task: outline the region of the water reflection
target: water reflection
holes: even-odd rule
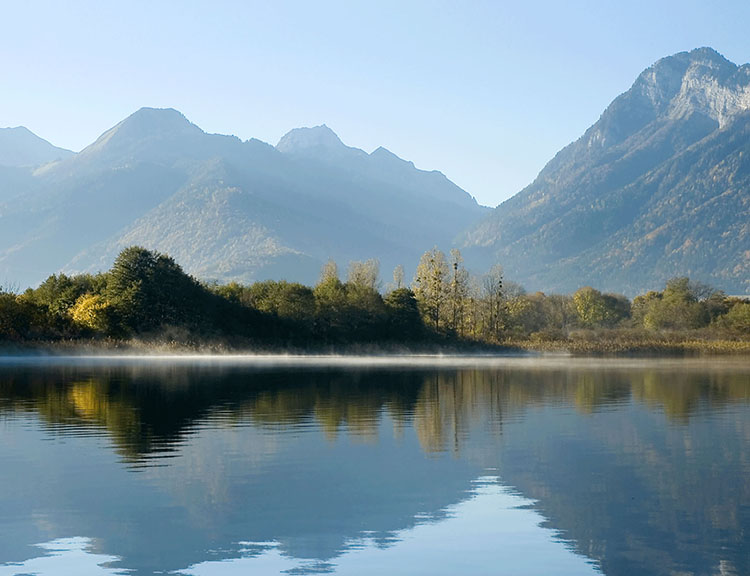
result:
[[[37,544],[36,547],[46,551],[43,556],[32,558],[26,561],[9,565],[0,566],[0,576],[11,576],[19,574],[45,576],[121,576],[129,572],[109,567],[109,565],[118,561],[117,557],[91,553],[92,544],[89,538],[75,538],[59,539],[46,543]]]
[[[0,458],[0,562],[29,562],[34,555],[31,544],[74,535],[90,536],[88,555],[116,556],[137,574],[186,569],[195,574],[232,573],[221,570],[363,573],[364,558],[378,571],[407,572],[414,562],[424,562],[429,573],[496,573],[519,573],[543,563],[569,562],[580,573],[592,569],[570,550],[594,562],[606,574],[750,574],[749,548],[745,535],[750,527],[750,417],[750,370],[742,364],[720,369],[693,363],[662,364],[542,365],[528,361],[484,368],[429,370],[298,367],[294,370],[198,364],[35,367],[28,365],[0,369]],[[528,498],[534,512],[513,507],[506,485]],[[439,552],[460,551],[470,570],[455,568]],[[500,483],[472,484],[494,468]],[[497,540],[508,543],[513,557],[503,558]],[[520,528],[525,514],[534,519],[527,535]]]
[[[598,574],[596,569],[579,556],[571,554],[549,529],[539,529],[542,518],[527,506],[531,503],[499,486],[495,477],[482,477],[477,480],[468,498],[444,511],[445,517],[441,522],[424,522],[410,529],[395,533],[391,542],[381,543],[367,533],[348,543],[334,564],[313,559],[294,559],[281,554],[276,543],[246,543],[242,557],[232,561],[207,561],[178,572],[194,576],[219,576],[241,574],[312,574],[329,573],[366,575],[397,574],[410,575],[424,571],[425,559],[429,559],[429,574],[463,574],[506,573],[518,576],[544,574],[553,566],[556,576]]]

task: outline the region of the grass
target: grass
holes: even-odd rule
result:
[[[568,352],[575,355],[654,356],[689,356],[750,355],[750,340],[709,337],[693,333],[649,333],[612,330],[614,331],[597,331],[573,332],[566,338],[554,338],[550,339],[534,337],[507,340],[505,344],[525,350],[544,352]]]

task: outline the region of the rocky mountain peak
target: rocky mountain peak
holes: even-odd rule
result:
[[[651,105],[657,113],[673,118],[683,117],[693,113],[698,113],[710,118],[723,125],[734,115],[750,107],[750,85],[745,74],[738,75],[738,67],[711,48],[703,48],[681,53],[662,59],[641,74],[632,89]]]
[[[192,132],[200,129],[189,121],[182,113],[172,108],[157,108],[143,107],[132,114],[118,125],[120,130],[126,130],[142,134],[153,132]]]
[[[298,128],[290,131],[282,137],[276,147],[281,153],[304,153],[317,150],[339,150],[346,147],[333,130],[324,124],[319,126]]]
[[[688,52],[682,52],[659,60],[639,75],[631,90],[645,98],[655,108],[662,111],[668,108],[676,96],[700,85],[713,83],[724,82],[737,70],[737,66],[727,60],[712,48],[699,48]]]
[[[661,59],[640,74],[630,89],[615,99],[583,136],[560,151],[543,169],[533,183],[497,208],[493,214],[468,234],[466,244],[487,253],[517,279],[538,289],[573,290],[584,283],[633,294],[662,285],[671,276],[688,275],[738,293],[749,290],[747,246],[748,196],[750,173],[746,161],[750,123],[750,103],[750,65],[738,67],[710,48],[702,48]]]
[[[160,109],[143,107],[104,133],[91,145],[83,151],[88,153],[100,150],[108,146],[127,144],[138,141],[190,136],[203,134],[202,130],[192,123],[181,113],[174,109]]]
[[[98,139],[79,154],[79,159],[84,160],[96,157],[113,159],[124,162],[141,156],[157,158],[170,149],[178,149],[184,152],[205,134],[199,127],[193,124],[181,113],[174,109],[144,108],[140,109],[101,135]]]
[[[590,150],[603,149],[618,144],[650,123],[657,120],[673,120],[697,114],[713,121],[721,128],[739,113],[750,108],[750,76],[744,67],[740,68],[711,48],[704,47],[687,52],[682,52],[661,59],[642,72],[629,90],[615,99],[585,136]]]

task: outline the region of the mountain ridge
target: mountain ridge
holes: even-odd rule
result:
[[[23,126],[8,128],[0,128],[0,166],[11,167],[34,167],[72,156],[73,152],[56,146],[38,136]]]
[[[171,254],[190,272],[205,279],[248,282],[270,278],[315,282],[322,264],[331,257],[344,266],[350,261],[379,257],[385,274],[395,265],[414,266],[426,246],[449,243],[462,230],[489,210],[439,172],[422,171],[391,153],[370,154],[345,145],[328,126],[292,130],[279,148],[254,139],[243,141],[233,136],[207,134],[174,109],[142,108],[111,128],[80,153],[23,174],[28,181],[14,192],[15,203],[0,195],[0,277],[24,284],[38,283],[49,271],[92,272],[108,268],[121,248],[133,243]],[[0,191],[5,176],[0,170]]]
[[[743,265],[734,273],[710,268],[711,254],[694,254],[691,260],[678,262],[672,248],[640,244],[635,231],[647,238],[659,228],[675,230],[668,222],[680,219],[702,194],[717,198],[734,187],[733,180],[750,178],[743,165],[713,180],[706,175],[721,163],[711,137],[744,129],[744,118],[750,108],[750,67],[734,65],[712,49],[704,48],[663,58],[640,74],[629,90],[616,98],[584,134],[555,155],[531,184],[495,209],[486,219],[463,234],[461,245],[481,260],[501,262],[512,277],[533,289],[573,291],[584,282],[608,290],[633,294],[660,287],[670,276],[695,274],[695,279],[715,284],[730,291],[750,291],[750,285],[742,275]],[[667,168],[691,171],[678,160],[691,149],[697,159],[703,153],[716,161],[690,182],[672,176]],[[696,223],[689,231],[693,244],[722,246],[717,230],[708,229],[714,240],[708,243],[700,238],[702,227]],[[730,138],[738,155],[742,156],[743,140]],[[734,218],[750,216],[742,203]],[[655,181],[669,179],[673,188],[655,185]],[[739,252],[731,254],[741,262],[744,256]],[[724,210],[720,202],[714,210]],[[622,246],[612,244],[619,238]]]
[[[393,265],[414,266],[422,252],[432,246],[461,246],[468,266],[478,270],[500,262],[508,277],[536,290],[572,292],[583,284],[630,295],[661,287],[672,276],[688,275],[733,293],[750,292],[750,197],[750,137],[750,65],[736,66],[710,47],[663,57],[638,75],[629,90],[615,98],[591,127],[552,158],[531,184],[490,212],[438,171],[422,171],[381,146],[369,153],[347,145],[326,125],[292,129],[275,146],[259,141],[206,133],[175,109],[142,108],[108,130],[83,151],[34,167],[0,167],[0,277],[24,283],[40,281],[37,274],[51,270],[94,271],[107,268],[120,248],[133,243],[172,254],[190,272],[210,279],[247,281],[276,277],[313,283],[317,277],[316,268],[331,257],[343,265],[352,260],[380,257],[385,275]]]

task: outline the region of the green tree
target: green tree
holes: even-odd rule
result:
[[[688,278],[681,277],[670,280],[662,293],[660,298],[652,300],[644,317],[644,325],[647,329],[658,330],[682,330],[699,328],[707,325],[710,318],[706,307],[698,301],[698,296],[693,290]]]
[[[392,338],[410,340],[418,338],[423,335],[424,327],[418,306],[417,300],[413,291],[407,288],[399,288],[392,291],[385,297],[384,302],[388,314],[389,332]]]
[[[250,287],[245,286],[237,282],[232,282],[222,285],[210,285],[209,288],[215,294],[230,302],[247,306],[254,306],[252,299]]]
[[[0,340],[22,340],[33,336],[35,327],[38,323],[39,318],[42,314],[40,309],[32,302],[25,298],[16,296],[15,294],[4,292],[0,292]]]
[[[655,291],[650,291],[645,294],[637,296],[633,300],[631,308],[631,316],[633,324],[640,327],[645,327],[645,318],[656,301],[660,300],[662,296],[661,292]]]
[[[576,324],[578,319],[577,311],[572,296],[568,295],[551,294],[545,297],[543,304],[544,315],[546,319],[545,331],[562,339],[567,336],[567,332],[571,326]]]
[[[107,280],[104,274],[93,275],[87,274],[68,276],[64,274],[58,274],[50,276],[35,289],[29,289],[24,293],[24,297],[35,304],[46,308],[51,316],[59,320],[68,318],[70,309],[81,295],[88,293],[100,293],[104,290]]]
[[[573,296],[574,303],[580,325],[586,327],[600,326],[604,323],[606,316],[606,308],[603,296],[599,291],[591,287],[587,286],[576,291]]]
[[[750,337],[750,302],[740,301],[735,301],[727,313],[718,320],[719,325],[731,331],[740,336]]]
[[[125,249],[119,254],[109,274],[106,290],[106,297],[121,322],[121,326],[128,331],[139,332],[148,332],[167,325],[200,324],[206,314],[207,292],[191,277],[184,273],[171,257],[136,246]]]
[[[375,339],[383,337],[387,331],[386,324],[386,308],[381,295],[378,291],[379,283],[379,264],[377,260],[368,260],[364,262],[351,262],[348,271],[348,278],[345,287],[347,301],[346,320],[347,328],[352,338],[360,339]]]
[[[631,317],[631,303],[627,297],[621,294],[604,293],[603,295],[606,311],[606,317],[605,322],[607,326],[614,326]]]
[[[611,294],[603,294],[597,290],[588,286],[580,289],[573,294],[573,301],[580,326],[591,328],[596,327],[611,327],[630,316],[630,303],[624,296]]]
[[[280,318],[306,325],[311,324],[315,309],[315,302],[313,290],[308,287],[298,283],[291,283],[284,281],[270,281],[257,282],[245,289],[246,296],[243,296],[243,300],[256,309],[276,316]]]
[[[316,326],[319,333],[323,335],[337,337],[345,331],[347,310],[347,297],[346,290],[338,275],[338,269],[335,262],[329,260],[322,268],[320,280],[314,288],[313,293],[315,302]]]
[[[524,294],[518,295],[508,300],[506,304],[508,316],[508,326],[515,334],[528,336],[532,333],[541,331],[546,328],[545,304],[546,296],[541,291],[530,295]]]

